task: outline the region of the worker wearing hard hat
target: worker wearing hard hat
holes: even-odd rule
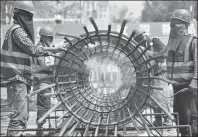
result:
[[[167,57],[166,61],[167,65],[167,78],[178,83],[177,85],[173,84],[173,89],[175,94],[174,98],[173,108],[174,112],[179,112],[179,124],[182,125],[187,125],[187,124],[191,125],[191,128],[193,136],[197,136],[197,117],[198,119],[197,110],[197,90],[198,68],[197,45],[197,38],[189,34],[188,33],[188,28],[190,24],[191,20],[191,15],[189,11],[184,9],[177,9],[172,15],[170,25],[171,29],[170,31],[169,40],[167,46],[159,52],[150,52],[149,55],[154,56],[163,55]],[[189,135],[189,131],[185,128],[180,129],[181,136]]]
[[[165,44],[164,44],[157,38],[150,39],[146,33],[146,31],[139,27],[134,30],[135,31],[135,35],[134,40],[138,43],[145,39],[149,39],[149,42],[145,42],[142,46],[144,48],[146,48],[150,43],[152,44],[150,49],[148,50],[150,51],[157,52],[164,48],[165,46]],[[162,96],[162,95],[166,96],[167,92],[165,91],[160,94],[158,90],[152,90],[152,96],[162,104],[163,104],[163,106],[169,110],[170,110],[170,108],[168,104],[168,100]],[[163,75],[165,71],[166,72],[164,59],[157,59],[153,62],[150,63],[153,63],[152,66],[155,62],[157,65],[156,69],[155,67],[154,70],[154,76]],[[162,117],[159,115],[155,115],[155,120],[153,123],[154,126],[170,125],[170,122],[167,116],[164,116],[164,124],[162,121]],[[153,109],[154,113],[161,113],[161,109],[154,103],[153,102],[149,102],[149,106]],[[160,80],[155,80],[155,85],[161,85],[166,86],[166,89],[172,89],[172,87],[169,88],[167,83],[164,82]]]
[[[1,54],[1,85],[5,85],[7,87],[8,101],[8,105],[12,111],[10,117],[10,121],[8,125],[8,129],[7,136],[23,136],[23,131],[12,131],[18,128],[18,130],[26,128],[26,124],[28,117],[28,100],[26,97],[31,86],[31,63],[30,56],[47,56],[49,52],[44,52],[43,47],[35,47],[34,42],[34,31],[33,24],[34,6],[32,1],[15,1],[13,7],[14,14],[13,18],[14,23],[6,33],[2,48],[0,52]]]
[[[52,78],[46,79],[47,76],[53,75],[54,59],[54,57],[50,56],[46,57],[37,57],[32,59],[33,63],[32,66],[33,70],[34,84],[33,89],[36,90],[43,88],[47,86],[52,83],[53,79]],[[48,93],[53,91],[52,87],[48,89],[44,90],[41,92],[37,94],[37,121],[50,109],[51,105],[51,97],[49,96],[45,96],[45,93]],[[39,46],[46,47],[54,47],[53,40],[54,35],[53,34],[53,30],[51,27],[47,26],[43,27],[39,30],[40,40],[37,45],[39,48]],[[36,133],[37,136],[43,136],[49,134],[45,131],[42,131],[43,126],[46,121],[47,120],[45,120],[40,123],[37,123],[37,126],[39,130]],[[46,68],[44,67],[48,66],[50,67],[45,70],[42,70],[42,68]],[[38,71],[39,69],[43,71]]]

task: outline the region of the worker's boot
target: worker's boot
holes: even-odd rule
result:
[[[156,116],[155,118],[155,122],[154,120],[153,125],[157,127],[158,126],[162,126],[162,120],[161,116]]]
[[[37,127],[36,136],[41,136],[42,125],[40,124],[38,124]]]
[[[197,117],[195,117],[191,116],[190,124],[192,133],[192,136],[195,137],[193,136],[198,136],[197,131]]]
[[[164,116],[164,120],[163,125],[166,126],[171,126],[171,123],[167,116]]]
[[[23,132],[21,131],[15,134],[12,134],[12,135],[9,133],[8,132],[6,136],[9,137],[15,137],[13,136],[17,137],[15,136],[22,137],[26,137],[26,134]]]
[[[48,131],[43,131],[43,124],[38,124],[37,127],[36,136],[43,137],[44,136],[48,136]]]

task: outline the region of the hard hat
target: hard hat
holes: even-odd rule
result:
[[[136,37],[142,34],[146,33],[146,31],[141,28],[136,28],[138,29],[134,29],[135,33],[135,37]]]
[[[42,36],[48,36],[53,37],[53,29],[51,27],[47,26],[48,27],[42,27],[39,32],[39,35]]]
[[[138,43],[139,42],[144,39],[143,34],[147,32],[141,28],[136,28],[138,29],[134,29],[135,33],[134,41],[135,39]]]
[[[190,24],[191,19],[191,15],[189,11],[185,9],[179,9],[175,11],[172,15],[171,19],[177,19],[185,22]]]
[[[13,7],[14,8],[24,10],[33,14],[35,14],[35,9],[32,1],[15,1]]]

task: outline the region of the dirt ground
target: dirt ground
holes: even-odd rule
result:
[[[1,136],[6,136],[7,128],[9,121],[9,112],[2,112],[1,115]],[[30,111],[29,116],[29,118],[27,124],[27,129],[35,129],[37,128],[36,123],[36,111]],[[164,129],[162,130],[157,130],[164,136],[174,136],[178,135],[176,133],[176,129]],[[131,131],[127,131],[126,134],[126,136],[148,136],[146,132],[147,131],[141,131],[138,135],[137,132]],[[29,135],[34,136],[36,132],[34,131],[25,131],[26,135]],[[48,128],[49,124],[47,122],[45,125],[45,128]],[[156,131],[153,131],[153,134],[157,135]],[[51,121],[52,127],[54,122],[55,121]],[[122,135],[122,132],[120,132],[118,133]]]
[[[35,99],[32,99],[30,104],[30,108],[29,117],[27,124],[27,129],[35,129],[37,128],[36,121],[36,116],[37,116],[36,111],[36,109],[37,111],[35,103],[36,105]],[[7,128],[9,121],[9,108],[5,106],[3,107],[1,107],[1,136],[6,136]],[[165,129],[158,131],[164,136],[176,136],[176,129]],[[135,133],[137,132],[130,131],[125,132],[127,133],[126,136],[148,136],[146,132],[144,131],[143,131],[139,134]],[[2,88],[4,89],[1,89],[1,102],[2,104],[6,104],[6,102],[5,100],[7,95],[6,93],[6,89]],[[25,131],[26,135],[33,136],[34,136],[36,132],[34,131]],[[49,126],[48,121],[45,125],[45,128],[48,128]],[[150,113],[150,110],[146,110],[142,113]],[[59,112],[57,115],[61,116],[60,115],[63,113]],[[151,118],[153,119],[149,119],[149,121],[154,120],[154,117]],[[53,125],[54,121],[50,121],[53,127]],[[118,133],[122,135],[122,132],[120,132]],[[55,114],[51,114],[52,117]],[[156,134],[155,130],[153,133]],[[173,124],[174,126],[174,123]]]

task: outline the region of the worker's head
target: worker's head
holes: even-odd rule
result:
[[[147,34],[146,36],[146,31],[141,28],[137,27],[139,28],[134,29],[135,34],[134,39],[137,43],[139,43],[143,40],[148,40],[146,42],[141,45],[145,48],[146,46],[147,48],[148,43],[149,45],[153,43],[152,42],[148,36]]]
[[[134,29],[135,33],[135,35],[134,40],[139,43],[139,42],[147,37],[146,35],[146,31],[141,28],[137,27],[139,28]]]
[[[182,40],[184,36],[188,34],[188,27],[190,24],[191,19],[191,15],[189,11],[184,9],[179,9],[174,12],[173,13],[171,18],[170,27],[170,32],[169,37],[168,44],[170,47],[174,46],[178,46]]]
[[[14,15],[13,17],[14,21],[18,22],[19,25],[21,25],[21,27],[25,29],[25,30],[28,34],[32,40],[34,40],[34,36],[33,21],[33,16],[35,12],[33,11],[35,11],[34,6],[32,2],[33,1],[15,1],[13,7]]]
[[[171,18],[171,22],[172,24],[170,25],[181,24],[186,24],[184,25],[189,26],[191,21],[191,15],[189,11],[185,9],[179,9],[175,11],[174,11]]]
[[[190,25],[191,17],[191,15],[189,11],[185,9],[179,9],[174,12],[173,13],[171,19],[170,25],[171,29],[171,35],[186,35],[187,33],[188,26]]]
[[[33,4],[32,1],[15,1],[13,6],[14,10],[14,12],[17,12],[17,8],[18,10],[22,10],[28,12],[32,14],[35,14],[35,9]]]
[[[17,17],[21,19],[22,19],[27,22],[31,22],[33,20],[33,16],[35,12],[33,11],[35,11],[34,6],[32,2],[33,1],[15,1],[13,6],[14,12],[14,17],[17,18]]]
[[[54,35],[53,34],[53,29],[51,27],[47,26],[40,28],[39,32],[40,38],[43,42],[46,42],[51,45],[52,44]]]

